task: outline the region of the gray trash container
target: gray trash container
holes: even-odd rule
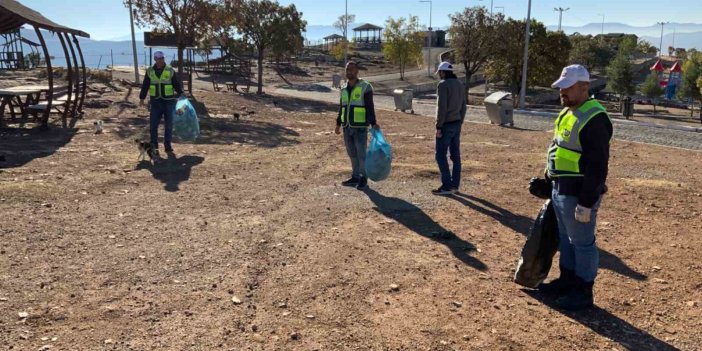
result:
[[[395,111],[399,110],[403,112],[410,109],[410,113],[415,114],[412,106],[413,94],[413,89],[395,89],[393,92],[394,101],[395,107]]]
[[[623,100],[622,109],[622,113],[625,118],[628,119],[633,116],[633,111],[634,103],[630,97],[625,97]]]
[[[513,103],[511,93],[505,92],[495,92],[487,97],[484,102],[488,116],[490,120],[491,124],[507,125],[514,126],[513,117]]]
[[[341,79],[341,75],[340,75],[337,73],[335,73],[332,77],[332,87],[335,88],[340,89]]]

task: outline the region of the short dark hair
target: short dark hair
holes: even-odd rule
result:
[[[359,66],[357,62],[353,61],[349,61],[347,62],[345,67],[347,67],[347,69],[350,65],[354,65],[357,68],[359,68]]]

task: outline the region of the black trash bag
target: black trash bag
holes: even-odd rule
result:
[[[536,288],[547,277],[552,265],[553,258],[559,246],[559,233],[555,211],[550,199],[544,203],[537,217],[525,244],[522,250],[521,254],[514,277],[514,282],[520,285],[530,288]]]
[[[543,178],[534,177],[530,179],[529,186],[529,192],[533,195],[540,198],[547,199],[551,198],[552,186],[551,182]]]

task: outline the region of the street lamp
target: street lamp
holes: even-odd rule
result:
[[[130,0],[129,3],[130,22],[131,32],[132,47],[133,53],[134,68],[135,82],[139,84],[139,73],[137,53],[135,37],[134,25],[133,14],[132,1]]]
[[[426,3],[428,2],[430,6],[429,24],[428,31],[428,62],[427,71],[429,76],[431,76],[432,62],[431,64],[432,46],[432,0],[421,0],[418,2]]]
[[[527,78],[528,58],[528,48],[529,44],[530,24],[531,4],[531,0],[528,0],[528,12],[526,22],[526,28],[524,53],[523,62],[522,77],[520,93],[519,102],[519,107],[523,109],[525,106],[525,99]]]
[[[657,22],[657,24],[661,26],[661,36],[659,50],[659,59],[662,55],[662,51],[663,33],[664,25],[670,23],[668,22]]]
[[[554,8],[554,11],[559,11],[559,20],[558,31],[561,31],[562,17],[563,12],[570,10],[568,9],[570,8],[566,8],[564,9],[560,7],[556,8]]]
[[[344,70],[347,63],[348,40],[348,0],[345,0],[345,7],[344,28],[344,36],[343,40],[344,50]]]

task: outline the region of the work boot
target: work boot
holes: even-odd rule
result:
[[[351,177],[351,178],[341,183],[342,186],[355,187],[358,185],[359,181],[359,179],[355,177]]]
[[[574,270],[567,269],[561,266],[560,269],[560,274],[559,278],[554,279],[548,283],[542,283],[537,287],[538,291],[545,295],[560,296],[566,295],[575,284],[574,280],[576,276]]]
[[[575,276],[575,284],[568,294],[556,300],[556,302],[559,308],[569,311],[573,311],[585,309],[592,307],[594,303],[593,298],[593,288],[594,282],[586,282],[579,277]]]
[[[366,188],[367,188],[367,178],[365,177],[361,177],[358,182],[358,183],[356,187],[357,189],[362,190]]]

